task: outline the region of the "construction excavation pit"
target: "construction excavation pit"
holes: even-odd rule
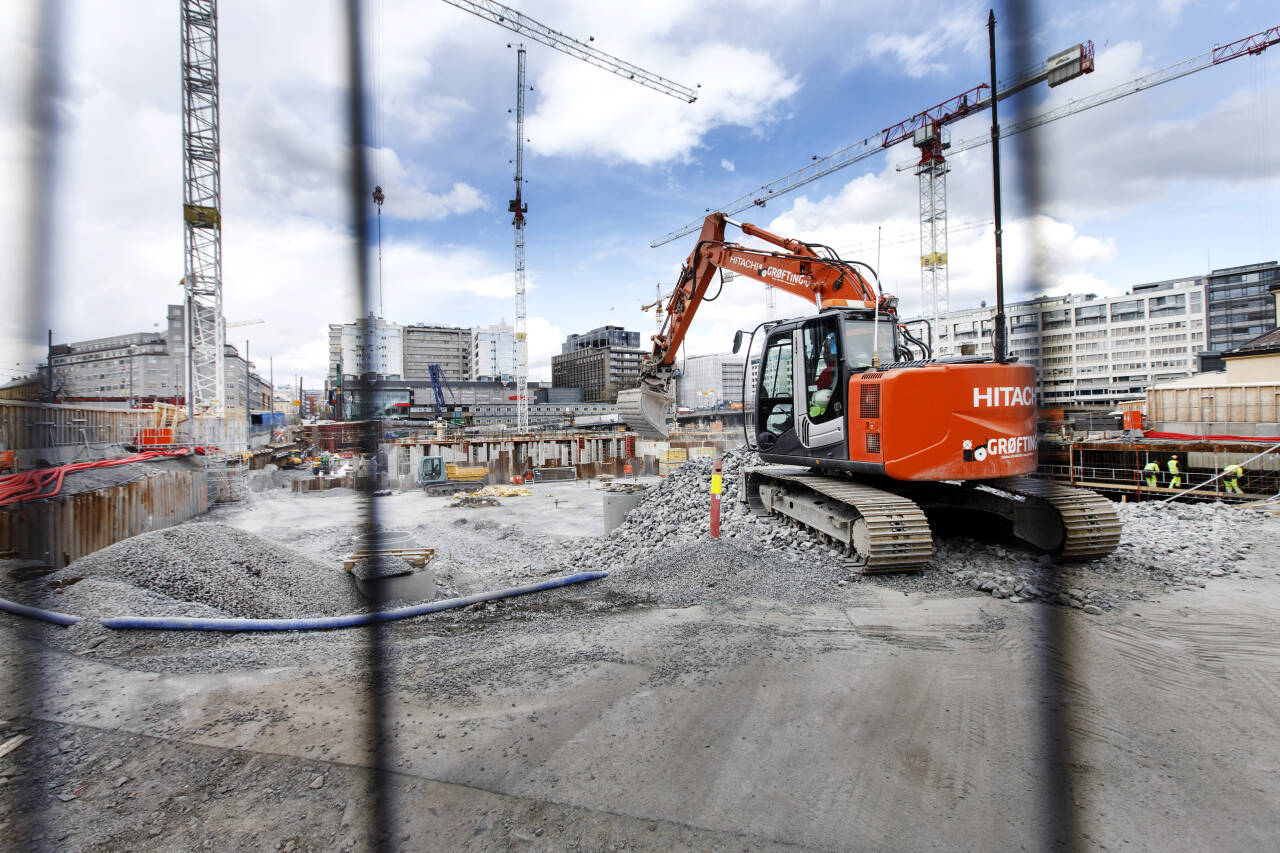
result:
[[[867,558],[868,527],[804,491],[778,485],[805,480],[741,447],[722,454],[718,536],[711,535],[715,459],[697,457],[661,476],[505,486],[496,506],[478,506],[411,488],[373,499],[347,488],[294,491],[286,477],[184,523],[132,537],[54,569],[14,558],[0,563],[0,598],[79,620],[65,625],[0,613],[4,666],[33,673],[41,688],[3,713],[0,782],[9,787],[38,779],[43,823],[4,826],[73,849],[156,851],[178,849],[366,850],[368,816],[378,802],[390,805],[400,849],[896,849],[1037,846],[1043,827],[1004,816],[1041,810],[1043,725],[1068,725],[1076,764],[1061,769],[1078,802],[1080,828],[1109,849],[1142,832],[1153,849],[1192,849],[1230,823],[1229,849],[1263,848],[1277,827],[1265,784],[1213,802],[1203,794],[1238,777],[1232,763],[1205,763],[1225,745],[1223,726],[1183,726],[1188,716],[1271,731],[1280,646],[1272,629],[1280,610],[1276,515],[1220,503],[1115,503],[1087,494],[1099,555],[1071,553],[1060,532],[1036,548],[1007,515],[983,510],[949,526],[923,491],[900,500],[922,519],[902,540],[918,555],[887,571]],[[371,630],[380,636],[386,750],[378,760],[369,739]],[[1153,800],[1183,816],[1153,834],[1146,816]],[[1257,767],[1275,766],[1277,738],[1253,740]],[[1142,770],[1156,753],[1164,769],[1156,781]],[[893,822],[858,818],[860,802]],[[1027,502],[1048,495],[1019,485]],[[1157,745],[1176,728],[1176,748]],[[844,785],[857,796],[823,796]]]

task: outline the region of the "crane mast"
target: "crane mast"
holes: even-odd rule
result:
[[[185,322],[188,417],[199,414],[220,419],[225,417],[224,349],[225,333],[223,314],[221,265],[220,153],[216,0],[181,0],[181,17],[183,157],[183,189]]]
[[[516,360],[517,430],[523,434],[529,431],[528,371],[524,227],[527,206],[522,199],[523,169],[525,66],[525,49],[521,44],[517,51],[516,132],[515,183],[515,198],[509,202],[509,211],[513,213],[514,243],[514,271],[516,316],[515,325]]]

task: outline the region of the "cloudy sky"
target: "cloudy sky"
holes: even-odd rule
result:
[[[639,307],[670,286],[692,244],[689,237],[651,250],[652,240],[773,179],[987,80],[986,4],[787,0],[527,0],[513,5],[551,27],[685,85],[701,84],[699,101],[687,105],[529,41],[525,163],[531,376],[543,380],[564,335],[611,322],[650,333],[655,317]],[[27,101],[33,71],[52,57],[35,49],[35,2],[0,16],[0,283],[0,381],[35,365],[49,324],[58,342],[153,329],[180,294],[182,255],[178,2],[63,3],[55,179],[37,192],[54,224],[44,319],[31,320],[24,257],[40,210],[30,196],[31,135]],[[1014,138],[1034,141],[1044,196],[1036,210],[1019,197],[1020,144],[1004,145],[1006,282],[1012,299],[1047,292],[1121,292],[1134,284],[1280,257],[1280,52],[1241,58]],[[326,372],[326,324],[353,320],[356,307],[344,169],[347,163],[343,6],[335,2],[221,0],[220,23],[225,312],[229,321],[266,320],[228,332],[238,346],[247,337],[260,370],[272,355],[277,376],[300,375],[316,386]],[[514,318],[511,224],[516,35],[437,0],[371,0],[366,5],[373,168],[387,195],[382,218],[383,313],[394,322],[481,325]],[[1029,39],[1037,59],[1088,38],[1097,46],[1095,74],[1000,105],[1002,120],[1051,108],[1280,24],[1274,2],[1119,1],[1039,4]],[[874,264],[880,228],[882,278],[910,314],[920,305],[917,188],[905,143],[769,203],[748,219],[784,235],[823,242]],[[990,148],[986,146],[953,157],[949,184],[951,304],[961,309],[993,297]],[[727,350],[733,330],[764,318],[762,286],[739,279],[697,319],[686,348],[692,354]],[[986,133],[988,117],[972,117],[951,127],[956,141]],[[807,303],[779,294],[780,314],[806,314]],[[1000,77],[1017,71],[1002,40]]]

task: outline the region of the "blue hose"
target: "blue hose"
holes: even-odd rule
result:
[[[0,609],[7,612],[64,626],[70,626],[82,621],[80,617],[64,613],[36,608],[20,604],[0,598]]]
[[[356,627],[391,621],[463,607],[473,604],[535,592],[606,577],[606,572],[584,572],[516,587],[403,607],[391,610],[327,617],[257,619],[245,618],[141,617],[134,616],[114,617],[100,620],[103,626],[118,629],[145,629],[223,631],[266,631],[321,630]]]

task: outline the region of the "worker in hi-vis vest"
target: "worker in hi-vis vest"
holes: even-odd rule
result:
[[[1144,466],[1146,485],[1153,488],[1158,487],[1158,481],[1160,468],[1159,463],[1153,460],[1149,462]]]
[[[1181,477],[1176,456],[1171,456],[1166,464],[1171,478],[1170,483],[1170,488],[1179,488],[1181,485]]]
[[[1243,470],[1241,466],[1233,463],[1227,466],[1224,471],[1224,478],[1225,489],[1227,493],[1242,494],[1238,481],[1243,474]]]

